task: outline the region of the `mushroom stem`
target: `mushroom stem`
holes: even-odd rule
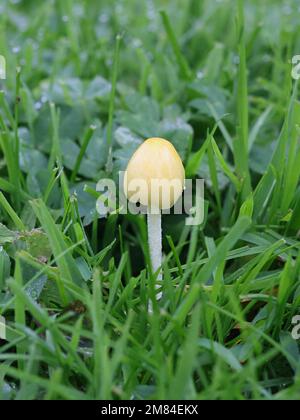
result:
[[[163,276],[162,267],[162,234],[161,217],[162,211],[170,209],[175,204],[182,194],[184,187],[185,171],[181,159],[173,145],[167,140],[160,138],[150,138],[143,143],[136,151],[130,160],[127,167],[124,178],[124,191],[129,201],[136,204],[138,203],[148,209],[148,236],[152,270],[157,277],[155,288],[158,288]],[[156,297],[158,301],[163,293],[158,293]],[[151,312],[151,302],[149,303]]]
[[[150,253],[152,268],[154,274],[156,274],[162,265],[162,224],[161,213],[160,211],[155,214],[151,213],[151,210],[149,210],[147,215],[148,219],[148,238]],[[157,279],[158,281],[162,280],[162,272],[160,269]],[[156,296],[158,301],[161,297],[161,292]],[[158,284],[156,284],[156,288],[160,288]]]

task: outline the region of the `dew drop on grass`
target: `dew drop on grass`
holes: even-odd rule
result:
[[[202,79],[204,76],[203,70],[202,72],[201,70],[197,72],[197,79]]]
[[[293,11],[291,6],[287,4],[286,3],[283,7],[283,9],[282,9],[284,14],[287,15],[291,15]]]
[[[142,43],[140,39],[135,38],[135,39],[132,40],[132,47],[135,48],[140,48],[142,45]]]
[[[36,301],[39,297],[47,281],[47,276],[43,275],[45,276],[41,276],[33,281],[28,285],[26,287],[26,292],[32,299]]]
[[[108,22],[109,21],[109,17],[108,14],[104,13],[102,13],[99,17],[99,22],[104,24]]]
[[[78,17],[83,17],[84,13],[84,9],[83,9],[82,5],[77,4],[77,5],[74,6],[74,14]]]
[[[233,58],[233,64],[238,65],[240,64],[240,59],[239,55],[234,55]]]

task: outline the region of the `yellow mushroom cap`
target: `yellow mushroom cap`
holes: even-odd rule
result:
[[[143,205],[154,209],[165,210],[171,208],[176,202],[182,194],[184,187],[185,171],[180,157],[173,145],[167,140],[160,138],[150,138],[141,145],[134,154],[129,162],[125,173],[124,182],[124,190],[128,200],[134,203],[140,202]]]

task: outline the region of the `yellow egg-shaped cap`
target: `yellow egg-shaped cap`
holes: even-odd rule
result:
[[[182,194],[184,187],[185,175],[185,171],[180,157],[173,145],[167,140],[160,138],[150,138],[141,145],[134,154],[129,162],[125,173],[124,182],[124,190],[128,200],[134,203],[138,202],[145,206],[150,207],[153,209],[166,210],[172,207]]]

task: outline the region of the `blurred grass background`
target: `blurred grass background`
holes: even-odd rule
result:
[[[0,52],[7,60],[7,80],[1,80],[0,105],[1,148],[0,177],[1,197],[0,312],[7,320],[8,340],[0,346],[0,395],[2,399],[152,398],[211,399],[300,399],[299,343],[291,337],[292,318],[300,312],[300,268],[299,247],[300,211],[299,119],[298,84],[291,76],[293,55],[300,54],[299,20],[300,8],[296,1],[216,1],[74,0],[38,2],[2,0],[0,7]],[[153,294],[153,280],[146,269],[149,263],[145,222],[142,217],[113,215],[99,219],[96,209],[96,182],[103,177],[116,178],[143,139],[155,136],[166,137],[174,143],[185,164],[188,178],[205,178],[206,217],[202,226],[186,227],[184,215],[164,217],[164,261],[163,300],[155,305],[153,315],[147,314],[147,301]]]

